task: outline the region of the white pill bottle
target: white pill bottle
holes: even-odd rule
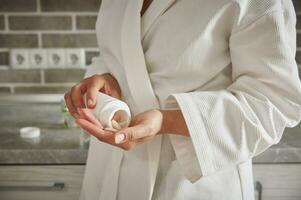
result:
[[[113,131],[115,132],[121,129],[128,127],[130,123],[131,119],[131,113],[129,108],[127,104],[124,102],[118,99],[105,94],[100,92],[98,92],[96,100],[96,105],[94,109],[91,109],[92,113],[99,121],[103,126],[105,130]],[[87,107],[86,99],[86,95],[85,93],[84,97],[86,105]]]

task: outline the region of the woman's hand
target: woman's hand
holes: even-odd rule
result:
[[[123,129],[116,133],[115,140],[116,143],[129,142],[133,142],[140,143],[158,134],[161,129],[163,121],[163,117],[162,113],[158,110],[156,109],[152,109],[139,114],[133,117],[132,121],[131,122],[130,127]]]
[[[98,120],[90,113],[92,112],[88,109],[79,109],[80,114],[84,117],[76,119],[76,123],[82,128],[89,133],[97,138],[101,141],[123,149],[125,150],[129,150],[133,148],[138,144],[144,142],[149,139],[153,137],[159,133],[162,127],[163,120],[163,116],[160,111],[155,109],[146,111],[137,115],[133,117],[131,123],[129,127],[121,130],[116,133],[109,131],[104,130],[100,123],[96,121]]]
[[[85,79],[84,79],[79,83],[73,86],[70,91],[67,92],[64,97],[65,98],[66,106],[67,106],[70,113],[73,117],[78,118],[80,117],[80,113],[78,111],[79,108],[84,108],[86,107],[84,101],[83,96],[86,92],[87,93],[86,98],[87,104],[90,109],[94,108],[96,104],[96,100],[97,94],[99,91],[108,95],[114,97],[118,99],[121,99],[121,91],[118,83],[114,77],[112,75],[108,74],[104,74],[100,75],[94,75]]]

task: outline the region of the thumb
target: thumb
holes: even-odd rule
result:
[[[87,88],[86,99],[86,101],[87,107],[91,109],[95,107],[96,103],[97,95],[99,91],[102,86],[103,85],[97,84],[91,84],[90,87]]]
[[[149,133],[146,130],[145,126],[143,125],[137,125],[135,126],[129,127],[120,131],[115,134],[115,143],[117,144],[122,143],[128,141],[132,141],[145,137],[147,137]]]

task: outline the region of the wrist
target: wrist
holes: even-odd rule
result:
[[[175,113],[176,114],[174,110],[159,110],[161,113],[163,117],[162,122],[161,128],[159,132],[159,134],[170,133],[171,133],[175,130],[173,130],[174,126],[174,124],[176,120],[174,117],[176,117]]]
[[[181,110],[158,110],[162,113],[162,117],[163,115],[161,130],[160,128],[159,134],[174,134],[178,135],[189,136],[189,132],[182,113]]]
[[[158,133],[158,134],[162,134],[166,132],[166,130],[165,132],[167,124],[166,121],[166,111],[164,110],[158,109],[158,110],[162,115],[162,121],[160,129]]]

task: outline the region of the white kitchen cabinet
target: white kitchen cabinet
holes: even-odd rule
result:
[[[84,165],[14,165],[0,166],[0,199],[3,200],[54,200],[74,200],[78,199],[85,167]],[[301,200],[301,164],[253,164],[254,176],[254,181],[260,183],[262,191],[262,195],[261,199],[258,198],[258,191],[256,191],[257,200],[297,200]]]
[[[297,200],[301,200],[301,164],[254,164],[253,167],[254,175],[254,179],[255,183],[257,182],[261,184],[262,194],[261,199],[259,198],[259,194],[258,190],[256,192],[257,200]],[[256,189],[260,189],[260,187],[258,184]]]
[[[41,200],[39,199],[47,200],[75,200],[79,198],[80,189],[84,172],[84,165],[44,165],[40,166],[32,165],[25,165],[21,166],[13,165],[7,166],[3,165],[5,166],[0,166],[0,200]]]

